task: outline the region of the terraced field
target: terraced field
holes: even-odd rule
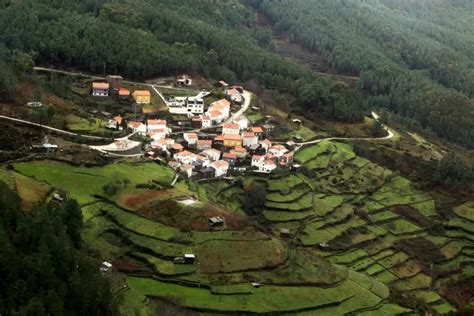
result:
[[[153,164],[135,165],[124,163],[98,168],[80,168],[54,162],[35,162],[14,165],[15,171],[0,170],[0,175],[13,186],[18,180],[46,187],[68,188],[71,195],[81,201],[85,224],[83,239],[90,250],[101,260],[111,261],[117,269],[124,273],[126,286],[120,307],[123,314],[151,314],[154,304],[170,303],[208,314],[231,313],[295,313],[303,315],[384,315],[432,313],[445,314],[469,303],[465,296],[474,278],[474,201],[454,206],[449,220],[441,220],[435,201],[429,192],[422,192],[406,179],[354,154],[350,145],[333,142],[325,142],[298,150],[297,159],[305,166],[301,172],[280,175],[248,177],[234,182],[219,181],[201,184],[180,180],[173,189],[165,185],[173,178],[172,170]],[[244,187],[254,181],[266,184],[267,193],[262,215],[248,218],[243,211]],[[130,181],[115,194],[107,197],[102,190],[103,185],[125,177]],[[207,222],[210,216],[224,216],[227,226],[222,230],[211,230]],[[196,254],[197,263],[180,263],[174,259],[185,254]],[[175,198],[192,195],[199,201],[193,205],[180,204]],[[290,236],[281,236],[281,228],[290,229]],[[138,184],[153,185],[146,189]]]

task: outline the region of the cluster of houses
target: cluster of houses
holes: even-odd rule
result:
[[[122,99],[128,99],[132,96],[136,104],[141,104],[145,105],[151,103],[151,95],[150,91],[146,90],[136,90],[132,93],[124,87],[124,82],[123,77],[114,75],[108,75],[105,80],[105,82],[93,82],[91,92],[92,96],[101,97],[108,97],[112,95],[116,95]]]

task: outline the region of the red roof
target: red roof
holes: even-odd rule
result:
[[[227,94],[232,95],[240,95],[240,93],[237,89],[233,88],[228,90],[227,89]]]
[[[110,86],[109,83],[103,82],[93,82],[92,87],[95,89],[109,89]]]
[[[252,132],[257,133],[263,133],[263,129],[260,127],[252,127]]]
[[[150,91],[146,90],[137,90],[133,92],[133,95],[136,96],[151,96],[151,95]]]
[[[184,147],[180,144],[173,144],[172,147],[172,149],[177,150],[182,150]]]
[[[237,158],[236,154],[227,152],[228,153],[225,153],[223,154],[223,158],[235,159]]]
[[[119,95],[122,96],[128,96],[130,95],[130,91],[129,90],[124,88],[120,88],[118,92]]]
[[[251,138],[255,137],[255,134],[252,132],[244,132],[243,135],[244,138]]]
[[[233,123],[225,123],[224,125],[223,123],[223,128],[232,129],[238,129],[241,127],[237,124]]]
[[[246,152],[246,149],[240,146],[236,147],[234,149],[235,152],[243,153]]]
[[[115,121],[119,124],[121,124],[123,120],[124,119],[120,116],[122,115],[117,115],[119,116],[116,116],[112,119]]]
[[[150,119],[147,121],[149,125],[166,125],[167,123],[167,121],[166,120],[158,119]]]
[[[132,121],[128,123],[128,125],[135,129],[138,128],[144,124],[142,122]]]
[[[238,141],[242,140],[242,137],[239,135],[238,135],[227,134],[223,136],[224,138],[224,140],[240,140]]]

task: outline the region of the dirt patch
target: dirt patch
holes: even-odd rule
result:
[[[122,202],[125,207],[134,210],[140,209],[145,205],[149,204],[158,199],[163,199],[167,198],[173,194],[167,191],[145,191],[138,194],[132,195],[128,195],[126,194],[121,198],[123,202]]]
[[[471,298],[474,298],[474,278],[468,278],[451,282],[443,286],[440,290],[441,294],[451,302],[455,304],[459,309],[462,309],[470,302]]]
[[[115,268],[120,271],[129,272],[140,270],[144,269],[144,267],[126,260],[116,260],[118,261],[113,261],[112,263],[114,267]]]
[[[433,221],[422,215],[415,209],[409,206],[405,205],[397,205],[399,206],[395,206],[392,210],[397,214],[410,221],[414,223],[418,226],[426,228],[437,224]]]
[[[402,251],[409,255],[412,258],[416,260],[423,266],[423,270],[427,271],[431,270],[431,265],[439,263],[447,259],[440,251],[436,245],[428,240],[422,237],[415,237],[415,238],[399,240],[393,247],[397,250]]]

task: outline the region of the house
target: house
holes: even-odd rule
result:
[[[242,137],[243,135],[243,146],[246,147],[251,147],[255,145],[258,145],[258,137],[252,132],[243,132]]]
[[[196,260],[196,258],[194,254],[184,254],[184,263],[189,264],[194,264]]]
[[[248,127],[250,122],[249,121],[245,116],[242,115],[238,117],[233,119],[233,123],[238,124],[241,131],[244,130],[246,130]]]
[[[293,163],[294,159],[294,152],[288,152],[283,155],[281,159],[284,163],[288,165]]]
[[[189,86],[192,85],[192,79],[188,76],[184,74],[182,76],[178,77],[176,81],[177,85],[185,86]]]
[[[167,126],[167,122],[166,120],[158,119],[148,119],[147,122],[147,126],[149,130],[158,129],[163,129],[168,130]]]
[[[184,140],[188,143],[188,146],[192,146],[196,145],[198,140],[198,136],[197,133],[184,133],[183,136]]]
[[[291,234],[290,229],[286,228],[282,228],[281,227],[280,232],[281,237],[291,237]]]
[[[194,116],[196,117],[192,117],[191,122],[191,124],[192,128],[197,129],[201,129],[202,127],[202,118],[199,116]]]
[[[43,106],[42,102],[36,101],[32,101],[34,102],[27,102],[26,106],[32,108],[39,108]]]
[[[251,165],[253,167],[257,167],[257,168],[262,164],[264,160],[264,156],[258,155],[254,155],[252,156]]]
[[[218,150],[212,148],[210,149],[205,150],[200,154],[206,157],[210,160],[212,161],[216,161],[220,159],[221,155],[221,152]]]
[[[276,170],[277,166],[274,160],[270,159],[265,159],[258,167],[260,172],[271,173],[275,168]]]
[[[262,147],[263,148],[264,148],[267,153],[268,151],[272,146],[272,142],[270,140],[266,139],[259,142],[259,143]]]
[[[134,99],[137,104],[150,104],[151,102],[151,95],[150,91],[146,90],[137,90],[132,93]]]
[[[188,178],[191,178],[192,176],[193,170],[193,166],[190,164],[183,164],[181,167],[181,172],[185,174]]]
[[[186,110],[188,115],[191,114],[200,114],[204,113],[204,102],[202,98],[198,97],[187,97],[186,100]]]
[[[224,153],[222,159],[222,160],[227,161],[230,167],[234,167],[236,163],[237,159],[237,155],[234,153],[226,152],[228,153]]]
[[[175,170],[178,170],[181,166],[182,164],[180,162],[171,160],[171,161],[168,162],[168,166],[171,168]]]
[[[105,273],[106,273],[110,272],[113,266],[112,264],[106,261],[105,261],[101,263],[100,268],[99,267],[100,272]]]
[[[217,85],[219,87],[226,88],[230,85],[229,84],[222,80],[218,82]]]
[[[240,159],[244,159],[245,158],[247,154],[247,150],[243,147],[236,147],[230,151],[233,153]]]
[[[92,85],[92,95],[94,96],[98,96],[105,97],[109,96],[109,87],[110,87],[109,83],[103,82],[93,82]]]
[[[258,138],[259,136],[259,138],[263,136],[263,132],[264,132],[262,128],[260,127],[252,127],[251,130]]]
[[[197,143],[197,149],[198,151],[202,151],[207,150],[212,148],[212,140],[198,140]]]
[[[175,144],[172,144],[170,150],[172,154],[178,153],[183,151],[184,149],[184,148],[181,144],[177,143],[173,143]]]
[[[229,167],[229,163],[226,161],[222,160],[219,160],[212,162],[209,166],[215,170],[215,177],[219,177],[224,176],[227,174]]]
[[[194,163],[197,159],[196,154],[193,153],[188,151],[184,150],[173,155],[173,159],[183,164],[190,164]]]
[[[227,99],[222,99],[211,103],[206,114],[209,115],[210,119],[216,123],[220,123],[226,119],[230,116],[230,103]]]
[[[106,78],[107,83],[109,83],[109,84],[112,89],[117,91],[118,90],[123,87],[123,82],[124,80],[122,76],[116,75],[108,75]]]
[[[244,91],[244,90],[243,86],[239,85],[235,85],[230,88],[232,89],[236,89],[238,92],[242,94]]]
[[[239,135],[240,133],[240,128],[238,124],[234,123],[224,123],[223,126],[222,134],[225,135]]]
[[[226,147],[241,147],[243,143],[242,138],[240,135],[229,134],[223,136],[223,145]]]
[[[134,132],[138,132],[139,134],[144,135],[146,134],[147,129],[146,125],[141,122],[135,121],[131,121],[128,123],[128,127],[132,129]]]
[[[267,151],[272,154],[276,157],[279,158],[283,156],[284,154],[288,152],[288,149],[283,145],[275,145],[271,147],[269,147],[271,148]]]
[[[208,222],[211,229],[219,228],[223,228],[225,225],[225,218],[220,216],[214,216],[216,217],[212,217],[208,218]]]
[[[226,91],[226,97],[232,101],[239,104],[242,103],[243,99],[242,95],[241,94],[237,89],[233,88]]]
[[[116,116],[113,119],[109,120],[108,125],[107,123],[106,128],[110,129],[117,130],[117,129],[121,131],[123,130],[122,124],[123,120],[123,117],[120,115]]]
[[[202,128],[210,128],[212,126],[212,122],[210,117],[207,115],[202,115],[201,117],[200,115],[202,126]]]
[[[154,141],[151,143],[151,147],[154,148],[160,149],[164,151],[167,151],[174,143],[175,142],[174,139],[170,138],[166,138],[162,139],[157,140],[159,141]]]
[[[128,89],[124,88],[119,88],[118,93],[119,98],[125,99],[130,97],[130,91]]]
[[[167,134],[167,132],[165,129],[159,128],[161,129],[157,129],[149,130],[147,134],[147,135],[155,141],[158,141],[162,139],[166,138]]]

